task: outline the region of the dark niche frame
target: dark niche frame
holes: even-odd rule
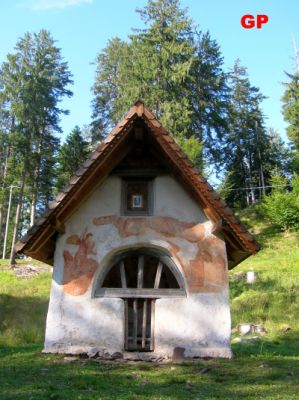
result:
[[[149,216],[153,215],[154,205],[154,178],[150,177],[123,177],[122,180],[121,203],[121,215],[130,216]],[[136,199],[139,203],[139,207],[136,203]],[[134,201],[136,206],[134,208]]]

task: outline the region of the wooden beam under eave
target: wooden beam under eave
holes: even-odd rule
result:
[[[205,206],[203,209],[204,212],[208,218],[212,221],[214,225],[217,225],[221,219],[217,213],[211,208],[213,207]]]
[[[142,101],[138,100],[135,104],[135,110],[138,116],[141,117],[143,116],[144,112],[144,103]]]
[[[35,259],[53,266],[55,248],[56,244],[54,240],[50,239],[52,240],[48,241],[42,246],[40,248],[33,251],[30,249],[24,251],[25,254]]]
[[[143,127],[139,126],[137,126],[134,128],[135,138],[137,142],[139,142],[143,141],[144,137],[144,132]]]
[[[97,166],[90,174],[80,186],[79,190],[75,193],[72,196],[57,214],[57,219],[58,217],[60,221],[64,222],[74,214],[94,191],[102,184],[109,175],[116,165],[128,154],[130,150],[130,146],[125,147],[126,142],[116,153],[112,158],[110,154],[108,161],[106,157],[102,163]],[[99,173],[100,169],[101,178],[96,177]],[[113,162],[110,161],[110,156]]]
[[[27,254],[34,259],[42,262],[47,264],[51,266],[54,266],[54,259],[53,257],[48,255],[48,254],[41,251],[34,253]]]
[[[65,232],[65,227],[64,223],[60,222],[58,218],[55,218],[50,221],[50,224],[57,233],[64,234]]]
[[[248,252],[246,252],[238,250],[235,250],[231,252],[230,255],[233,261],[237,261],[245,259],[248,255]]]
[[[245,245],[236,235],[232,235],[230,228],[228,225],[224,225],[222,229],[220,230],[222,233],[226,242],[228,242],[231,247],[235,250],[248,252],[248,250]]]
[[[24,249],[24,253],[26,254],[38,251],[42,247],[44,246],[46,242],[50,241],[52,236],[56,233],[53,227],[49,223],[45,223],[44,225],[44,229],[40,231],[38,231],[37,239],[34,240],[34,244],[30,244],[33,240],[32,239],[25,245]]]
[[[114,150],[106,155],[91,173],[87,175],[82,183],[82,180],[72,193],[69,194],[69,199],[60,201],[61,202],[45,222],[32,237],[28,243],[24,247],[24,254],[31,256],[41,261],[49,263],[53,259],[55,248],[55,240],[52,244],[51,239],[59,230],[61,234],[63,224],[81,205],[90,195],[103,181],[119,161],[125,156],[130,149],[130,132],[133,130],[131,125],[129,129],[126,133],[125,131],[124,137],[120,138]],[[101,174],[101,179],[97,179],[96,174]],[[54,224],[50,221],[54,218]],[[108,160],[114,160],[112,162]]]
[[[241,252],[238,253],[240,254],[233,254],[233,257],[231,257],[231,254],[228,258],[228,269],[232,269],[233,268],[239,264],[253,254],[249,253]]]

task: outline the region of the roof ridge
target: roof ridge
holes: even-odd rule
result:
[[[103,174],[103,165],[107,165],[108,159],[118,147],[118,143],[125,143],[127,136],[131,131],[131,127],[137,118],[142,118],[157,141],[174,167],[179,169],[181,175],[189,182],[188,185],[196,191],[198,200],[209,209],[214,217],[209,216],[218,227],[219,223],[215,219],[221,218],[229,225],[236,238],[240,241],[247,252],[254,253],[258,251],[259,245],[241,222],[234,214],[227,204],[223,201],[215,190],[202,175],[200,171],[177,144],[174,136],[164,128],[153,112],[148,109],[141,100],[138,100],[122,118],[118,122],[104,140],[100,142],[94,151],[89,154],[89,156],[82,166],[77,170],[69,182],[48,206],[48,208],[42,216],[19,242],[16,246],[17,252],[26,251],[27,248],[35,248],[33,244],[41,240],[39,234],[50,235],[54,233],[56,228],[51,221],[61,215],[68,219],[70,214],[69,205],[73,194],[79,195],[82,191],[84,187],[90,190],[90,183],[93,177]],[[58,221],[59,225],[65,221]],[[45,236],[46,241],[49,236]],[[28,249],[27,253],[31,253]]]

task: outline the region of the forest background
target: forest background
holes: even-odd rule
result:
[[[266,95],[250,81],[245,65],[239,59],[239,50],[235,50],[235,60],[230,66],[226,65],[220,44],[207,29],[203,29],[178,0],[147,0],[137,11],[138,23],[125,36],[117,37],[117,23],[111,19],[113,34],[102,49],[94,48],[94,76],[91,93],[91,119],[83,121],[73,108],[73,118],[78,118],[72,129],[67,130],[63,119],[68,113],[66,98],[71,98],[75,76],[50,30],[42,28],[22,34],[7,56],[1,55],[0,85],[0,241],[3,258],[10,256],[12,265],[16,261],[12,245],[36,220],[53,196],[60,191],[93,148],[102,140],[117,121],[137,99],[142,99],[173,135],[191,159],[206,176],[216,182],[217,189],[230,206],[238,210],[252,205],[265,215],[280,229],[299,229],[299,182],[298,178],[299,116],[299,57],[294,36],[293,47],[293,61],[283,77],[281,102],[272,107],[270,122],[265,112]],[[32,13],[55,12],[60,13],[69,7],[92,6],[93,1],[58,1],[19,2],[17,6]],[[231,16],[238,22],[242,15],[236,15],[237,6],[226,18],[222,12],[221,30],[225,30]],[[275,127],[277,115],[277,109],[286,122],[286,133],[279,121]],[[266,36],[270,33],[251,32],[252,40]],[[253,54],[258,69],[260,56]],[[284,48],[290,48],[291,33]],[[122,15],[119,1],[117,11],[117,16]],[[255,3],[249,11],[254,14]],[[275,75],[270,69],[267,75],[271,76]],[[240,25],[240,37],[244,34]],[[82,101],[77,99],[79,109]],[[203,11],[201,18],[206,19]]]

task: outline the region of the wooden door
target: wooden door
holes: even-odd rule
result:
[[[130,351],[154,351],[154,313],[155,299],[133,298],[124,299],[125,303],[125,350]]]

